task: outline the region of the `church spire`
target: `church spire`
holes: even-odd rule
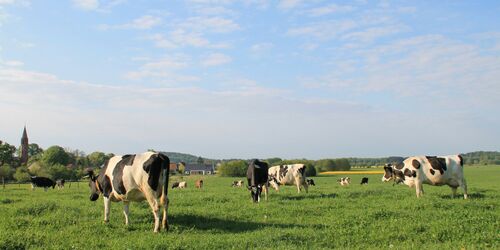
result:
[[[28,160],[28,151],[29,143],[26,128],[26,124],[24,127],[23,134],[21,140],[21,157],[20,155],[21,164],[26,164]]]

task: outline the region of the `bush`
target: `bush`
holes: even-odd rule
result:
[[[236,160],[238,161],[234,161],[226,162],[221,164],[218,170],[219,175],[225,177],[242,177],[246,176],[246,174],[248,166],[247,162],[242,160]]]

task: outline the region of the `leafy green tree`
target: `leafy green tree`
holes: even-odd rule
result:
[[[90,166],[95,168],[100,166],[103,165],[106,160],[109,159],[106,155],[106,154],[102,152],[97,151],[88,155],[87,158],[90,165]]]
[[[62,179],[70,180],[71,179],[75,179],[76,175],[76,172],[69,169],[67,167],[60,164],[57,164],[53,165],[48,168],[48,172],[50,176],[51,177],[55,180]]]
[[[70,162],[70,158],[68,154],[62,147],[58,146],[52,146],[50,147],[44,151],[41,160],[44,166],[50,166],[56,164],[66,165]]]
[[[5,179],[10,179],[12,175],[13,171],[13,169],[10,165],[6,164],[0,166],[0,177],[2,180],[2,184],[4,189],[5,187]]]
[[[14,154],[16,151],[16,147],[4,142],[0,141],[0,166],[6,164],[10,164],[14,163]]]
[[[283,161],[281,158],[275,157],[273,158],[269,158],[265,160],[269,163],[269,166],[277,165]]]
[[[333,171],[337,169],[337,165],[335,161],[332,159],[321,159],[323,160],[318,160],[316,163],[316,167],[317,167],[319,171]]]
[[[336,169],[334,170],[339,170],[346,171],[351,169],[351,166],[349,160],[345,158],[340,158],[342,159],[335,159],[335,161]]]
[[[317,172],[315,166],[310,163],[307,163],[306,165],[306,169],[305,173],[306,177],[315,176],[317,175]]]
[[[180,174],[184,174],[186,163],[182,162],[181,161],[178,165],[178,171]]]
[[[235,160],[237,161],[233,161],[222,163],[219,168],[218,172],[220,176],[235,177],[242,177],[246,175],[246,173],[248,166],[247,162],[242,160]]]
[[[25,182],[30,181],[30,176],[28,172],[28,168],[24,166],[20,166],[22,167],[18,167],[15,172],[13,177],[19,182]]]

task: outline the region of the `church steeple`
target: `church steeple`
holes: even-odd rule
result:
[[[28,151],[29,143],[26,128],[26,126],[24,126],[23,134],[21,140],[21,157],[20,155],[21,164],[26,164],[28,160]]]

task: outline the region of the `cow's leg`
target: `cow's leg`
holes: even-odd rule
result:
[[[465,180],[464,177],[460,183],[460,185],[463,191],[464,195],[464,199],[467,199],[468,198],[467,189],[467,185]]]
[[[154,217],[154,231],[155,233],[159,232],[160,225],[159,212],[159,203],[157,199],[152,196],[154,195],[150,192],[146,192],[150,194],[146,194],[146,198],[152,210]]]
[[[32,182],[31,187],[32,185],[32,192],[35,188],[35,186]]]
[[[264,192],[265,196],[265,200],[268,201],[268,183],[265,183],[263,187]]]
[[[109,222],[110,205],[111,201],[109,197],[104,197],[104,222]]]
[[[302,185],[303,185],[306,192],[307,194],[308,192],[308,185],[305,179],[304,178]]]
[[[124,204],[123,211],[125,218],[125,225],[129,226],[129,206],[130,202],[128,201],[123,201]]]
[[[168,231],[169,227],[168,222],[168,216],[167,218],[168,212],[169,200],[167,196],[165,194],[161,194],[163,195],[160,198],[160,202],[163,206],[163,212],[162,223],[162,227],[163,229]]]
[[[457,188],[459,187],[452,187],[454,186],[451,187],[452,193],[452,198],[455,198],[456,196]]]
[[[44,191],[47,192],[48,188],[49,187],[44,187]]]
[[[423,194],[423,189],[422,182],[418,181],[415,182],[416,191],[416,195],[417,197],[421,197]]]

